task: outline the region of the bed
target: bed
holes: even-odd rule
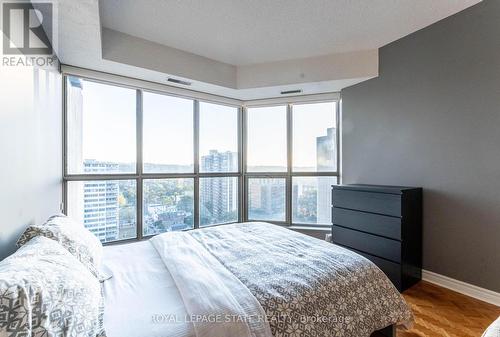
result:
[[[482,337],[500,337],[500,317],[492,323],[483,334]]]
[[[411,326],[413,317],[405,301],[383,272],[368,260],[344,248],[272,224],[257,222],[223,225],[182,232],[171,232],[158,235],[149,240],[103,247],[97,238],[81,224],[63,215],[54,215],[42,225],[29,225],[18,240],[19,249],[0,263],[0,336],[97,337],[325,337],[333,336],[367,337],[377,330],[391,337],[396,325]]]
[[[102,271],[111,277],[103,283],[105,303],[104,326],[108,337],[223,337],[342,336],[362,337],[385,328],[386,334],[390,334],[394,325],[410,326],[413,317],[404,300],[384,274],[368,260],[344,248],[272,224],[254,222],[219,226],[184,232],[172,232],[159,235],[147,241],[105,247]]]

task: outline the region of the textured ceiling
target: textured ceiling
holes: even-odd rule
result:
[[[375,49],[433,23],[479,2],[479,0],[262,0],[151,0],[144,1],[129,0],[100,0],[102,25],[107,28],[219,61],[235,65],[253,64],[362,50]]]

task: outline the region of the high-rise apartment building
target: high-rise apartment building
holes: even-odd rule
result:
[[[216,150],[210,150],[208,155],[202,156],[201,161],[201,172],[236,172],[238,169],[238,157],[236,152],[227,151],[223,152],[220,152]]]
[[[336,164],[336,128],[332,127],[327,129],[327,134],[316,138],[317,164],[317,171],[334,171]]]
[[[249,218],[252,219],[267,218],[271,220],[284,220],[283,216],[285,213],[285,183],[284,179],[252,178],[252,182],[248,184],[248,190]]]
[[[336,148],[337,136],[336,138],[337,129],[332,127],[327,129],[327,135],[323,136],[317,137],[316,141],[317,159],[317,171],[336,171]],[[330,202],[331,198],[331,189],[330,184],[318,183],[317,202],[317,223],[328,224],[331,222]],[[317,178],[320,180],[323,178]]]
[[[104,181],[89,181],[83,183],[83,224],[102,241],[111,241],[119,238],[119,185],[118,181],[102,180]],[[95,171],[104,172],[116,172],[118,169],[118,164],[101,162],[93,160],[86,160],[84,163],[84,173],[90,173]]]
[[[212,219],[224,219],[231,212],[237,208],[238,197],[237,196],[237,179],[222,177],[224,178],[206,178],[201,180],[201,184],[200,203],[202,207],[206,208],[207,214],[210,214]],[[222,152],[215,150],[211,150],[208,155],[201,157],[201,172],[235,172],[238,168],[238,160],[237,153],[228,151]],[[210,219],[205,220],[210,222]]]

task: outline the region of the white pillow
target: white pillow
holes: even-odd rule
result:
[[[103,251],[102,250],[102,245],[98,238],[82,225],[76,222],[70,218],[64,215],[56,215],[51,217],[42,225],[31,225],[25,230],[16,243],[19,247],[25,244],[33,238],[39,236],[43,236],[56,241],[60,244],[72,254],[92,272],[96,277],[100,278],[99,270],[101,265]]]
[[[50,336],[73,337],[88,337],[105,336],[103,324],[104,306],[104,300],[101,285],[97,279],[70,253],[55,241],[42,236],[38,236],[32,239],[15,253],[4,260],[0,264],[0,336]]]

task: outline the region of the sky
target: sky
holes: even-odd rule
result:
[[[111,86],[83,80],[83,158],[117,162],[135,162],[136,154],[136,92],[132,89]],[[190,165],[193,161],[193,100],[145,92],[143,96],[143,126],[144,162],[166,164]],[[286,165],[286,106],[254,108],[248,109],[248,165],[279,166]],[[326,135],[326,129],[335,125],[335,103],[319,103],[315,104],[293,105],[294,167],[316,166],[316,137]],[[237,151],[237,108],[200,102],[200,155],[207,154],[209,150],[215,149],[221,151]]]

